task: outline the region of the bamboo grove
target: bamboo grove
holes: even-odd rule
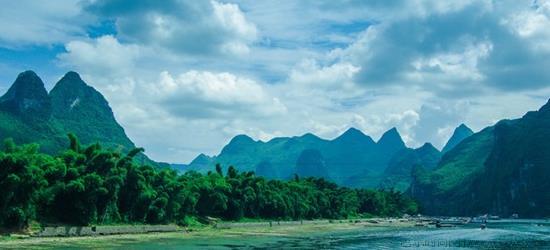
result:
[[[190,172],[180,174],[170,169],[160,169],[145,165],[136,164],[132,158],[144,150],[138,148],[124,154],[114,150],[102,148],[100,144],[93,144],[86,147],[80,145],[76,136],[69,134],[70,147],[56,156],[40,153],[38,144],[17,145],[10,139],[6,140],[0,153],[0,228],[24,229],[32,222],[50,225],[79,225],[121,223],[142,223],[155,224],[174,223],[185,225],[207,216],[236,221],[243,218],[278,219],[348,218],[362,216],[396,216],[406,213],[417,213],[417,206],[415,202],[398,192],[390,191],[353,189],[338,186],[324,179],[295,177],[290,180],[268,180],[251,172],[239,172],[230,166],[225,174],[218,165],[216,171],[205,174]]]

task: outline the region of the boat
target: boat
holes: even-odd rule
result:
[[[435,225],[437,226],[435,227],[440,228],[448,228],[455,227],[455,225],[451,224],[444,224],[440,223]]]
[[[443,224],[458,225],[464,225],[469,223],[471,219],[469,218],[461,218],[453,217],[451,218],[443,219],[436,221],[436,223],[438,222]]]
[[[442,223],[439,221],[436,222],[436,227],[439,228],[446,228],[455,227],[455,225],[453,224],[446,223]]]
[[[470,222],[475,223],[486,223],[488,219],[489,216],[487,215],[481,215],[483,216],[478,216],[471,219]]]

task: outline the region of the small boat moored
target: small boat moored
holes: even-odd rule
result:
[[[454,224],[442,223],[439,221],[436,222],[436,227],[439,228],[446,228],[455,227],[455,225]]]

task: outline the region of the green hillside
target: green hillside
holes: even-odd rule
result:
[[[128,138],[123,129],[117,122],[107,101],[99,92],[84,82],[76,72],[69,72],[59,80],[51,91],[47,92],[41,79],[33,71],[25,71],[19,75],[7,92],[0,99],[0,140],[11,138],[17,143],[21,144],[28,143],[37,143],[41,145],[40,149],[44,152],[54,154],[67,147],[66,133],[73,133],[78,136],[83,144],[89,144],[100,142],[110,148],[124,152],[128,151],[135,147],[134,143]],[[143,153],[136,157],[137,161],[159,166],[165,166],[149,159]]]
[[[405,191],[409,188],[412,178],[412,172],[414,168],[420,166],[427,169],[432,169],[436,167],[441,157],[441,153],[430,143],[426,143],[422,147],[415,149],[403,149],[392,158],[388,164],[388,166],[384,172],[379,186],[384,189],[388,189],[392,188],[401,192]]]
[[[530,112],[520,119],[514,120],[504,120],[469,137],[445,154],[437,168],[432,171],[417,169],[410,190],[411,194],[419,200],[425,212],[432,214],[455,215],[468,215],[488,213],[506,216],[516,213],[527,217],[546,216],[550,215],[550,196],[548,192],[550,184],[547,180],[550,176],[550,125],[550,104],[546,104],[538,111]]]
[[[399,151],[406,148],[397,130],[394,128],[385,133],[378,142],[374,142],[371,138],[355,128],[351,128],[333,140],[326,140],[309,133],[298,137],[285,137],[275,138],[267,142],[256,141],[245,135],[239,135],[235,137],[223,148],[218,156],[212,157],[200,155],[190,163],[187,169],[202,172],[213,171],[215,164],[219,163],[224,166],[234,166],[241,171],[255,171],[263,176],[278,179],[288,179],[296,173],[298,161],[302,153],[312,150],[320,153],[315,157],[322,159],[323,164],[326,168],[326,173],[321,174],[342,185],[357,187],[376,187],[381,176],[391,158]],[[312,176],[319,176],[319,173],[311,173]]]
[[[108,103],[102,95],[92,87],[87,85],[76,72],[68,72],[65,76],[61,78],[49,94],[52,104],[52,112],[53,118],[61,124],[65,131],[70,131],[76,134],[83,143],[87,144],[99,141],[110,147],[121,147],[121,150],[128,150],[136,147],[126,135],[123,128],[118,124]]]
[[[468,127],[464,124],[460,124],[454,131],[452,135],[445,145],[441,151],[442,153],[446,153],[452,149],[462,141],[473,134],[474,132]]]

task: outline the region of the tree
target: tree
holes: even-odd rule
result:
[[[181,175],[170,169],[159,169],[146,165],[139,165],[132,159],[144,150],[138,147],[126,153],[104,148],[98,143],[82,147],[74,134],[68,134],[70,144],[67,150],[55,156],[39,153],[37,144],[18,146],[11,140],[6,140],[0,154],[0,190],[4,191],[0,199],[0,227],[19,230],[27,226],[32,219],[44,223],[83,225],[109,223],[143,223],[156,224],[171,223],[188,224],[192,216],[210,216],[237,221],[243,217],[273,219],[345,218],[361,215],[395,216],[404,213],[415,213],[418,208],[414,201],[400,193],[393,191],[359,190],[342,187],[324,179],[312,177],[304,178],[295,177],[287,181],[265,179],[250,172],[240,172],[230,165],[224,177],[221,165],[217,164],[216,171],[203,175],[196,172],[187,172]]]

